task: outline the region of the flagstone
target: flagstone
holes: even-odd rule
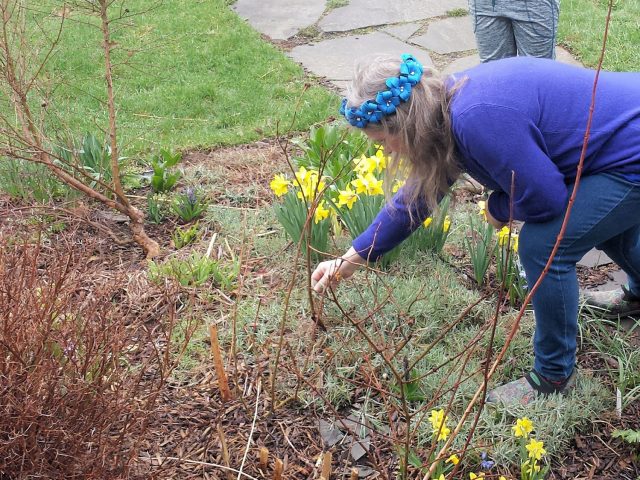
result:
[[[471,20],[468,15],[463,17],[456,17],[435,21],[429,25],[425,34],[412,38],[411,42],[441,54],[472,50],[476,49],[476,41]]]
[[[394,25],[384,28],[382,31],[391,35],[403,41],[406,41],[420,29],[421,25],[418,23],[413,22],[411,23],[406,23],[398,25]]]
[[[327,32],[342,32],[362,28],[406,22],[412,22],[445,15],[447,11],[459,8],[468,8],[467,0],[406,0],[402,2],[391,2],[387,0],[350,0],[348,5],[331,10],[318,24],[321,30]]]
[[[246,19],[253,28],[273,39],[287,39],[293,36],[302,29],[316,23],[326,9],[326,0],[238,0],[232,7],[241,18]]]
[[[350,80],[353,75],[355,63],[357,59],[378,54],[388,54],[398,57],[404,53],[412,53],[426,66],[432,66],[433,63],[427,51],[399,40],[385,33],[378,32],[368,34],[348,36],[331,39],[308,45],[297,46],[289,52],[290,57],[299,62],[308,70],[317,75],[325,77],[330,80]]]

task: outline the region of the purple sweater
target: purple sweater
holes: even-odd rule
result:
[[[463,169],[492,191],[487,204],[491,215],[499,221],[507,221],[509,217],[512,170],[515,174],[513,206],[514,219],[529,222],[546,222],[564,213],[570,191],[567,186],[575,179],[589,111],[595,71],[566,65],[556,61],[526,57],[517,57],[487,63],[454,75],[455,79],[467,79],[455,96],[450,111],[459,161]],[[589,143],[582,174],[586,176],[606,172],[617,173],[633,182],[640,182],[640,72],[626,73],[601,72],[599,79]],[[367,230],[353,241],[353,246],[362,257],[374,260],[403,241],[421,223],[410,221],[409,208],[417,218],[426,218],[430,212],[421,205],[405,205],[401,189],[392,199],[393,207],[384,207]]]

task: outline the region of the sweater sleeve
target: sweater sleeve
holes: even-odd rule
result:
[[[532,120],[513,108],[494,105],[475,105],[458,116],[455,129],[460,144],[469,158],[480,165],[499,186],[489,197],[488,206],[490,214],[499,221],[509,221],[511,201],[513,203],[513,216],[515,220],[535,222],[546,222],[560,215],[565,209],[568,194],[563,175],[548,155],[542,134]],[[510,198],[513,173],[514,197]]]
[[[408,205],[406,188],[401,188],[381,210],[369,227],[352,242],[352,246],[361,257],[369,261],[376,261],[385,253],[393,249],[409,236],[429,216],[430,211],[422,202],[412,205]]]

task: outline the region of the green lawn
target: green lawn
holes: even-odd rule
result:
[[[154,2],[131,0],[125,6],[132,12],[141,12],[155,4],[153,9],[114,24],[114,38],[119,47],[115,53],[117,66],[115,80],[119,117],[120,135],[128,155],[162,147],[181,149],[245,143],[274,135],[279,121],[281,131],[288,128],[301,98],[294,130],[306,130],[310,124],[323,120],[335,111],[337,100],[321,86],[314,85],[303,94],[306,79],[301,68],[271,45],[261,40],[260,36],[230,10],[224,0]],[[97,18],[73,10],[65,24],[60,48],[49,64],[47,75],[50,85],[55,85],[53,108],[64,122],[53,125],[77,136],[86,131],[98,132],[96,125],[104,127],[106,123],[104,76],[100,32],[86,22],[97,24]],[[61,19],[48,13],[55,11],[54,4],[48,1],[43,13],[36,13],[47,29],[52,32]],[[119,5],[118,1],[112,11],[114,16]]]
[[[559,27],[559,40],[586,65],[592,67],[597,65],[602,46],[603,36],[608,6],[608,0],[562,0]],[[640,2],[636,0],[615,0],[612,14],[605,58],[603,68],[616,71],[638,71],[640,67]]]

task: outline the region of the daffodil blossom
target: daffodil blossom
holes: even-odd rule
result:
[[[504,246],[509,242],[509,238],[511,237],[510,244],[511,248],[515,251],[517,251],[518,243],[518,234],[514,232],[511,232],[508,226],[504,226],[498,233],[498,242],[500,246]]]
[[[439,410],[432,410],[430,414],[429,421],[431,422],[434,435],[438,434],[437,435],[437,441],[446,440],[450,434],[450,429],[446,425],[448,418],[445,414],[443,409]]]
[[[444,220],[443,223],[443,230],[445,233],[449,231],[451,225],[451,221],[449,216],[447,215]]]
[[[487,220],[486,201],[479,201],[477,204],[479,216],[480,215],[485,219],[483,220]]]
[[[459,457],[455,454],[453,454],[444,462],[447,463],[452,463],[453,465],[457,465],[460,461]]]
[[[324,201],[321,201],[317,206],[316,211],[315,209],[314,220],[315,224],[317,224],[321,221],[329,217],[329,216],[331,212],[330,210],[324,207]]]
[[[525,446],[528,452],[531,459],[540,460],[542,456],[546,454],[546,450],[544,448],[543,441],[538,441],[533,438],[531,438],[528,444]]]
[[[528,438],[529,434],[533,431],[534,427],[533,422],[527,417],[517,418],[515,425],[512,428],[515,437]]]
[[[385,193],[382,188],[383,180],[379,180],[372,174],[367,174],[365,175],[360,175],[354,180],[350,183],[356,188],[356,194],[365,193],[369,195],[381,195]]]
[[[472,480],[480,478],[485,478],[485,476],[484,472],[480,472],[479,474],[476,474],[472,472],[469,475],[470,480]]]
[[[429,227],[433,220],[432,217],[429,217],[424,220],[423,225],[425,228]]]
[[[339,191],[338,202],[338,206],[341,207],[346,205],[349,210],[352,210],[354,203],[358,200],[358,195],[352,190],[350,186],[346,186],[348,187],[344,190]]]
[[[278,198],[284,195],[288,192],[288,187],[290,183],[283,175],[279,174],[274,176],[274,177],[270,183],[270,188]]]

